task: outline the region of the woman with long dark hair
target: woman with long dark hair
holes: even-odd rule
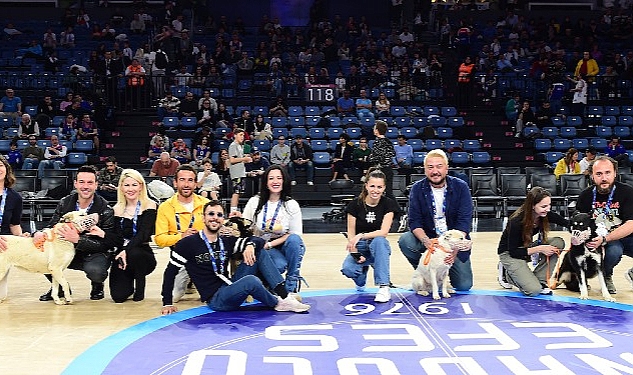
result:
[[[303,233],[302,222],[302,213],[298,202],[291,197],[291,181],[285,169],[279,165],[272,165],[265,170],[261,178],[259,195],[250,198],[245,207],[242,216],[254,222],[255,235],[267,240],[264,249],[269,251],[272,258],[280,273],[286,272],[285,287],[289,293],[299,293],[301,282],[300,269],[305,250],[305,245],[301,237]]]
[[[568,221],[558,214],[551,210],[551,193],[547,190],[538,186],[531,189],[521,207],[512,214],[499,242],[498,251],[500,261],[499,266],[499,282],[504,288],[509,289],[515,286],[522,292],[529,296],[536,296],[540,294],[551,294],[551,290],[547,288],[548,276],[553,273],[558,257],[559,251],[565,247],[565,241],[559,237],[549,237],[550,223],[557,224],[564,227],[568,227]],[[530,259],[534,264],[533,270],[527,265]]]
[[[369,266],[374,267],[374,282],[379,288],[378,292],[375,297],[375,302],[388,302],[390,298],[390,261],[391,247],[386,237],[389,233],[395,214],[400,210],[395,201],[384,195],[386,184],[385,174],[377,168],[372,168],[366,175],[362,191],[358,198],[349,203],[346,209],[347,215],[347,230],[348,242],[346,248],[348,254],[343,263],[341,272],[347,277],[353,279],[358,291],[364,291]]]
[[[0,156],[0,192],[1,196],[0,205],[0,234],[5,235],[22,235],[22,229],[20,225],[22,214],[22,210],[23,204],[21,195],[11,188],[15,183],[16,179],[12,168],[4,156]]]

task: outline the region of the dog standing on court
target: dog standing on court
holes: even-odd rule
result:
[[[451,298],[448,291],[449,283],[448,273],[452,265],[445,262],[446,258],[450,256],[455,256],[460,249],[470,248],[472,242],[466,239],[463,233],[457,230],[448,230],[438,238],[431,240],[431,245],[426,251],[418,267],[414,272],[412,280],[412,289],[421,295],[426,296],[431,292],[434,300],[440,300],[439,290],[439,286],[442,285],[442,297],[447,298]]]
[[[61,284],[65,297],[65,303],[70,304],[72,300],[69,285],[63,273],[74,257],[75,253],[74,244],[59,237],[55,230],[62,225],[71,225],[79,233],[89,230],[98,223],[98,214],[85,215],[75,211],[64,214],[59,223],[52,228],[44,230],[45,238],[43,244],[36,244],[33,238],[16,236],[3,236],[7,241],[7,250],[0,253],[0,303],[8,296],[8,273],[12,266],[20,267],[26,271],[52,275],[52,294],[55,304],[65,304],[58,296],[58,288]]]
[[[604,246],[592,249],[586,246],[586,242],[598,236],[606,235],[606,228],[602,228],[598,229],[595,222],[589,214],[579,213],[573,216],[570,221],[570,228],[572,239],[572,244],[569,251],[565,252],[559,259],[557,266],[558,271],[554,273],[554,278],[550,282],[550,286],[556,287],[563,282],[568,290],[580,293],[580,299],[588,299],[588,287],[587,280],[597,276],[599,281],[603,298],[607,301],[614,302],[615,300],[608,292],[604,277],[603,260],[603,256]]]

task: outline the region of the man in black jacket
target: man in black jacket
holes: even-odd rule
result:
[[[69,227],[63,227],[56,233],[75,245],[76,254],[69,266],[72,269],[83,270],[92,284],[90,299],[97,300],[104,299],[103,284],[108,275],[112,255],[117,247],[121,247],[123,243],[122,237],[115,228],[114,212],[105,199],[95,194],[97,187],[97,170],[92,166],[82,166],[77,171],[74,183],[76,191],[61,199],[48,225],[50,229],[57,223],[64,214],[73,211],[84,211],[88,214],[95,213],[99,215],[98,225],[93,227],[89,232],[79,234],[73,229]],[[47,301],[52,300],[52,289],[40,297],[40,301]],[[50,275],[45,276],[51,280]]]
[[[313,185],[314,175],[314,168],[312,160],[313,156],[313,151],[310,145],[304,142],[302,135],[295,135],[295,142],[291,147],[291,158],[288,169],[291,179],[291,184],[296,186],[296,169],[305,169],[307,174],[307,185]]]

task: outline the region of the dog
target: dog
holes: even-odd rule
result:
[[[587,280],[597,276],[600,283],[602,295],[605,301],[614,302],[615,300],[609,293],[607,289],[604,277],[603,260],[603,254],[604,248],[601,246],[597,248],[591,249],[586,246],[586,242],[598,236],[602,236],[607,234],[606,228],[597,226],[595,222],[589,214],[579,213],[573,216],[570,221],[571,241],[572,243],[570,249],[561,255],[556,266],[556,270],[549,282],[550,288],[554,289],[564,282],[566,289],[580,293],[580,299],[588,299],[588,287]]]
[[[99,217],[96,213],[88,215],[81,214],[76,210],[63,215],[59,223],[52,228],[44,230],[44,240],[38,243],[34,238],[15,236],[3,236],[7,241],[7,250],[0,253],[0,303],[8,296],[8,273],[13,265],[33,273],[52,274],[52,295],[55,303],[59,305],[72,303],[69,285],[63,273],[75,256],[74,244],[58,236],[56,231],[60,226],[70,224],[79,233],[89,230],[98,223]],[[57,292],[61,284],[65,297],[65,302],[60,299]]]
[[[444,263],[447,257],[454,256],[459,250],[470,248],[472,242],[466,239],[464,234],[460,231],[456,230],[448,230],[442,234],[439,238],[431,240],[433,244],[426,251],[423,259],[414,273],[412,280],[412,289],[421,295],[427,296],[430,289],[434,300],[440,300],[439,290],[439,286],[442,285],[442,298],[451,298],[448,291],[449,281],[448,275],[451,264]]]

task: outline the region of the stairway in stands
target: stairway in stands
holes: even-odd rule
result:
[[[116,130],[111,133],[110,143],[112,144],[113,148],[100,151],[102,156],[116,156],[119,166],[125,168],[146,168],[140,161],[140,157],[146,155],[150,139],[150,135],[154,130],[151,122],[155,120],[155,114],[152,112],[140,112],[119,113],[116,117]]]

